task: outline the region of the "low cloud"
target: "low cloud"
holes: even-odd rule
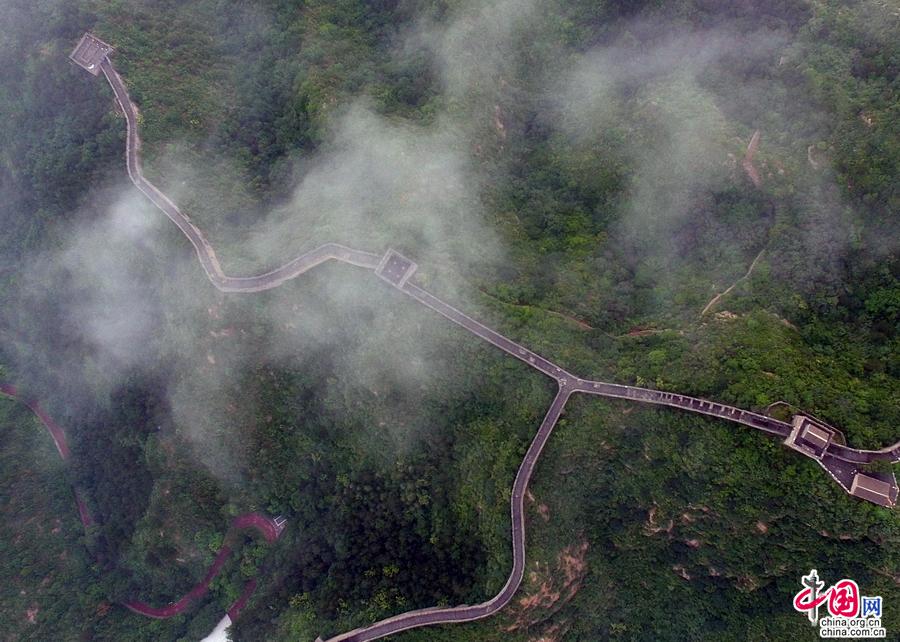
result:
[[[502,0],[489,5],[461,5],[445,25],[423,20],[397,38],[397,57],[424,50],[432,59],[442,92],[431,120],[417,124],[379,113],[365,96],[331,109],[321,144],[303,163],[303,174],[287,199],[247,229],[230,228],[220,220],[198,225],[218,230],[210,235],[230,275],[242,276],[269,270],[325,242],[337,242],[379,254],[391,246],[403,250],[419,263],[424,277],[442,276],[440,294],[464,306],[469,287],[454,277],[481,264],[502,262],[507,251],[489,219],[482,194],[487,180],[477,150],[488,134],[501,141],[505,133],[497,126],[498,101],[513,91],[508,84],[523,76],[522,45],[553,30],[535,0]],[[70,387],[81,385],[87,372],[94,391],[109,391],[129,369],[170,369],[172,413],[180,431],[194,443],[198,459],[224,479],[241,465],[240,437],[221,433],[236,422],[227,394],[262,356],[237,344],[225,355],[210,344],[209,332],[223,329],[210,310],[224,300],[205,279],[192,250],[167,219],[127,184],[119,194],[99,190],[92,198],[101,214],[58,240],[59,250],[29,261],[22,287],[22,309],[6,312],[8,322],[30,344],[50,346],[40,362],[31,362],[23,371],[51,370]],[[785,39],[776,32],[737,33],[724,29],[690,31],[644,20],[625,27],[619,40],[546,63],[552,74],[533,68],[530,83],[542,90],[539,115],[563,144],[587,149],[607,143],[610,130],[617,132],[617,152],[629,168],[627,195],[610,232],[625,254],[663,266],[680,258],[671,241],[672,230],[690,222],[701,199],[734,179],[727,159],[736,137],[705,78],[708,68],[735,56],[772,62]],[[286,284],[275,293],[241,295],[266,332],[264,357],[275,363],[293,364],[327,345],[338,326],[366,339],[344,347],[333,363],[336,377],[384,398],[390,391],[409,400],[442,394],[428,367],[437,342],[457,340],[445,330],[447,322],[407,301],[371,275],[345,267],[321,267],[299,279],[304,285]],[[192,168],[186,144],[175,140],[154,163],[181,178],[166,188],[189,215],[192,202],[214,187],[214,180],[200,189],[202,172]],[[834,254],[834,225],[819,215],[816,238]],[[241,174],[223,158],[218,180],[238,180]],[[405,426],[396,435],[397,443],[411,443]],[[237,417],[251,420],[256,409],[243,407]],[[421,331],[426,319],[437,331]],[[397,314],[400,305],[416,311]]]

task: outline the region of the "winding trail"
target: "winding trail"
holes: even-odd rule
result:
[[[765,253],[766,248],[764,247],[753,260],[745,274],[737,279],[734,283],[725,290],[715,295],[708,303],[700,313],[701,317],[705,316],[720,300],[726,296],[739,284],[750,277],[757,264]]]
[[[70,458],[70,451],[65,432],[62,427],[53,420],[37,401],[23,397],[14,385],[0,382],[0,396],[5,396],[20,402],[24,405],[37,417],[47,430],[53,440],[62,460],[67,463]],[[82,526],[86,528],[96,524],[86,504],[83,500],[78,489],[73,487],[74,498]]]
[[[132,611],[146,616],[161,619],[178,615],[188,608],[191,603],[204,596],[208,590],[209,583],[216,577],[232,552],[232,548],[223,543],[203,580],[178,601],[163,607],[153,607],[139,601],[129,601],[122,604]],[[20,402],[32,411],[45,427],[53,439],[62,460],[67,463],[70,458],[65,432],[43,409],[38,402],[24,398],[14,385],[0,382],[0,396],[5,396]],[[278,539],[286,523],[258,513],[247,513],[238,516],[233,520],[226,539],[235,531],[249,529],[257,529],[267,542],[273,542]],[[246,583],[241,595],[229,608],[227,612],[233,621],[246,603],[256,586],[256,579],[251,579]],[[96,524],[77,488],[73,489],[76,505],[82,525],[86,528]]]
[[[27,399],[22,396],[14,385],[6,383],[0,383],[0,394],[18,400],[31,410],[37,417],[45,427],[51,436],[62,460],[67,462],[70,457],[70,451],[64,430],[46,413],[37,401]]]
[[[553,379],[557,385],[557,392],[517,472],[511,495],[511,529],[513,566],[507,582],[498,594],[484,603],[446,608],[431,608],[407,612],[358,629],[329,638],[328,642],[374,640],[416,627],[476,620],[492,615],[507,605],[518,589],[524,574],[525,560],[525,525],[523,499],[536,463],[571,394],[581,393],[667,406],[728,420],[783,438],[791,434],[791,424],[760,414],[702,399],[662,391],[578,378],[550,361],[475,320],[410,281],[417,265],[391,249],[383,256],[328,243],[299,256],[283,266],[257,276],[233,277],[225,274],[214,251],[201,232],[171,200],[142,175],[139,152],[141,144],[137,128],[136,110],[121,79],[108,58],[112,48],[88,35],[100,50],[91,53],[110,85],[127,121],[126,165],[130,179],[184,234],[193,246],[210,282],[223,292],[256,292],[274,288],[328,260],[335,260],[369,270],[402,292],[484,340]],[[831,442],[818,462],[828,469],[824,462],[837,462],[847,470],[856,472],[853,465],[881,461],[900,462],[899,443],[880,450],[858,450]],[[208,583],[224,562],[224,546],[206,579],[172,608],[205,593]],[[81,43],[72,56],[73,60],[91,73],[97,74],[96,63],[78,59]],[[238,611],[245,601],[243,595],[233,607]],[[150,615],[148,607],[138,612]]]
[[[125,602],[124,606],[136,613],[158,619],[163,619],[175,616],[185,611],[191,603],[205,596],[208,591],[210,582],[217,576],[233,551],[229,544],[223,543],[216,555],[213,562],[202,581],[178,601],[162,607],[153,607],[143,602],[134,600]],[[226,543],[237,530],[257,529],[268,543],[274,542],[280,534],[281,529],[272,518],[256,513],[246,513],[235,518],[225,538]],[[256,587],[255,578],[246,583],[241,595],[227,610],[229,616],[234,621]]]

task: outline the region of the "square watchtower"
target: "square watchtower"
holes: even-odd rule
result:
[[[114,51],[112,47],[89,33],[85,33],[69,57],[75,63],[93,75],[99,75],[100,71],[100,65],[104,59]]]
[[[784,443],[789,447],[817,460],[821,460],[834,437],[836,430],[814,421],[805,415],[795,415],[792,424],[792,431]]]
[[[381,278],[387,281],[398,288],[402,288],[418,267],[416,263],[390,248],[382,258],[374,273]]]

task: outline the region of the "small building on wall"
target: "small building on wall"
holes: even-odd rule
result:
[[[898,490],[896,482],[891,475],[887,475],[876,473],[860,473],[855,476],[850,489],[850,494],[877,504],[888,507],[892,507],[896,504]],[[889,480],[883,477],[889,477]]]
[[[795,415],[792,424],[792,431],[784,443],[789,447],[815,459],[820,460],[833,440],[836,433],[834,429],[815,421],[804,415]]]
[[[75,63],[93,75],[99,75],[100,71],[100,65],[105,58],[114,51],[112,47],[89,33],[85,33],[69,57]]]

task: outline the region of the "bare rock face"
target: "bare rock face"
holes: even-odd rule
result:
[[[504,629],[509,632],[525,629],[545,620],[573,598],[580,588],[588,570],[586,556],[589,545],[586,540],[567,546],[558,553],[555,568],[551,569],[548,564],[529,573],[529,592],[517,601],[514,614],[514,622]]]
[[[747,175],[756,187],[760,187],[762,182],[759,172],[753,163],[753,159],[758,147],[760,136],[760,131],[756,130],[751,139],[741,165]]]

